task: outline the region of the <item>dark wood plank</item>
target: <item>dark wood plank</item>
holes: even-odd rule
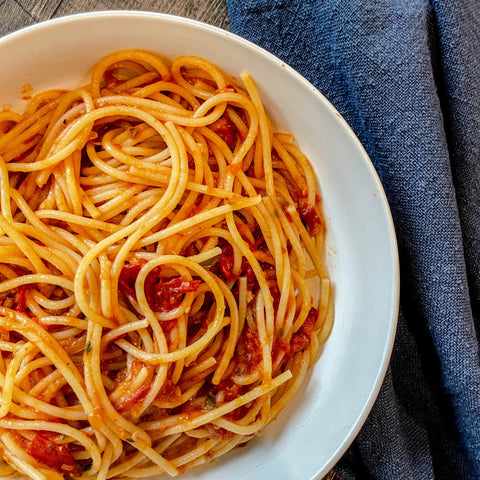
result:
[[[34,18],[37,22],[50,19],[54,14],[57,9],[62,2],[62,0],[16,0],[20,6]]]
[[[103,10],[139,10],[159,12],[182,16],[202,21],[223,28],[228,28],[228,21],[227,10],[225,0],[190,0],[186,1],[170,0],[101,0],[97,1],[87,0],[63,0],[55,15],[57,16],[84,11]]]
[[[0,4],[0,36],[1,36],[26,26],[36,23],[36,19],[18,3],[13,0],[6,0]]]
[[[229,24],[225,0],[189,0],[185,1],[171,0],[4,0],[0,5],[0,36],[4,35],[26,26],[42,21],[71,14],[104,10],[138,10],[159,12],[182,16],[201,21],[229,30]]]

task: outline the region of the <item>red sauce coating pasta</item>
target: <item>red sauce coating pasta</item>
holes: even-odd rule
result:
[[[219,456],[259,434],[280,412],[303,381],[334,321],[331,289],[324,259],[325,227],[314,172],[292,136],[274,130],[251,77],[243,72],[238,81],[205,59],[186,55],[169,61],[157,54],[140,50],[124,50],[107,55],[94,67],[90,83],[74,91],[55,90],[34,94],[23,113],[0,112],[0,370],[0,453],[13,471],[31,478],[74,478],[86,473],[93,478],[155,477],[173,475]]]

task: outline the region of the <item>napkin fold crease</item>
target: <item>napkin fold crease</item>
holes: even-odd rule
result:
[[[378,398],[363,428],[335,470],[346,479],[470,479],[480,478],[480,155],[480,10],[475,0],[303,0],[227,0],[232,31],[264,47],[300,72],[322,92],[346,119],[366,149],[380,177],[392,211],[399,248],[401,271],[401,304],[396,341],[389,369]]]

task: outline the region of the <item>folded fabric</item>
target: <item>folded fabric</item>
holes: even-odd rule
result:
[[[326,96],[350,124],[368,152],[381,179],[391,207],[398,239],[401,268],[401,308],[396,341],[388,373],[376,403],[359,435],[335,469],[344,479],[480,479],[480,364],[479,360],[480,306],[480,13],[477,0],[227,0],[232,31],[264,47],[298,70]]]

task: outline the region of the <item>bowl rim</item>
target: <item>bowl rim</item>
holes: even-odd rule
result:
[[[398,319],[400,300],[400,269],[398,243],[393,219],[388,200],[379,176],[365,148],[356,135],[352,128],[324,94],[300,73],[274,54],[257,44],[223,28],[195,19],[173,14],[145,10],[113,9],[67,14],[23,27],[8,33],[0,37],[0,47],[9,42],[15,42],[19,37],[47,29],[56,24],[63,24],[105,17],[113,18],[128,17],[138,17],[152,18],[180,24],[188,24],[201,30],[212,32],[241,44],[247,48],[252,49],[284,69],[305,87],[309,89],[337,119],[347,134],[355,143],[364,161],[365,166],[379,193],[384,216],[387,226],[389,241],[389,256],[392,268],[392,290],[387,293],[391,299],[390,311],[385,313],[389,318],[386,340],[374,383],[369,386],[369,394],[360,411],[343,441],[315,477],[320,480],[320,473],[324,474],[334,466],[348,449],[357,436],[365,422],[378,396],[389,366],[395,340]]]

